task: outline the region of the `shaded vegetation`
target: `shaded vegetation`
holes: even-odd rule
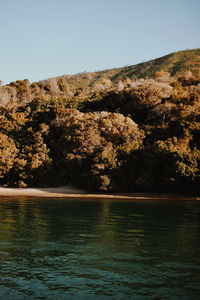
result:
[[[49,186],[70,184],[91,191],[116,191],[120,192],[149,191],[198,192],[200,181],[200,74],[193,68],[199,61],[199,49],[175,53],[151,62],[145,63],[147,75],[153,77],[139,78],[127,76],[123,79],[125,68],[120,74],[120,80],[116,82],[115,69],[111,78],[105,76],[112,70],[98,73],[101,81],[95,83],[95,74],[83,74],[73,78],[75,85],[70,85],[66,77],[50,79],[46,81],[30,84],[27,80],[19,81],[1,87],[0,126],[0,183],[5,185],[22,187],[31,186]],[[81,77],[85,78],[82,83]]]

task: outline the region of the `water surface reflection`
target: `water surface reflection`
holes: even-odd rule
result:
[[[81,200],[55,199],[0,199],[0,294],[2,299],[128,299],[196,299],[200,299],[200,240],[199,236],[200,222],[200,203],[196,202],[139,201]]]

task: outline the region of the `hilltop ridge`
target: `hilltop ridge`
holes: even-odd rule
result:
[[[121,80],[125,80],[127,77],[131,79],[138,78],[150,78],[154,76],[156,72],[164,71],[169,72],[171,76],[177,76],[181,75],[186,71],[191,71],[195,75],[197,74],[200,68],[200,48],[196,48],[198,49],[187,50],[175,52],[152,60],[134,65],[117,68],[110,69],[96,72],[84,72],[79,74],[73,75],[69,75],[58,77],[61,78],[65,78],[67,83],[76,85],[75,81],[80,85],[76,87],[87,86],[94,87],[95,83],[99,83],[103,79],[110,79],[113,83],[117,83]]]
[[[150,78],[155,77],[158,72],[166,72],[171,76],[176,78],[187,72],[191,72],[194,76],[200,74],[200,48],[197,49],[187,50],[175,52],[152,60],[134,65],[94,72],[85,72],[73,75],[65,75],[51,78],[37,82],[31,83],[26,79],[17,81],[0,87],[0,104],[5,105],[10,101],[21,104],[23,103],[32,101],[35,97],[42,96],[46,96],[51,97],[53,96],[66,97],[70,98],[82,94],[82,97],[87,96],[92,92],[108,89],[112,87],[116,87],[123,83],[127,84],[131,79],[131,81],[142,78]]]

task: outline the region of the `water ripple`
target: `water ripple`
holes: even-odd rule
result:
[[[2,300],[17,299],[126,299],[178,299],[195,300],[200,299],[200,240],[199,236],[200,224],[200,203],[179,202],[175,203],[151,201],[150,202],[88,201],[49,199],[10,199],[6,202],[0,200],[0,295]]]

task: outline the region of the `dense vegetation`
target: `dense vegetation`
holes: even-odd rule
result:
[[[152,76],[143,78],[136,73],[131,77],[123,77],[111,79],[105,77],[95,85],[91,78],[90,84],[80,80],[81,76],[94,78],[96,73],[83,74],[78,78],[74,77],[75,84],[69,84],[64,77],[51,79],[41,82],[31,84],[26,80],[14,82],[0,88],[0,183],[9,186],[47,186],[71,184],[92,191],[153,191],[198,192],[200,181],[200,74],[195,66],[200,60],[200,49],[175,53],[159,59],[155,66],[152,61],[146,63],[146,75]],[[139,69],[138,65],[134,67]]]

